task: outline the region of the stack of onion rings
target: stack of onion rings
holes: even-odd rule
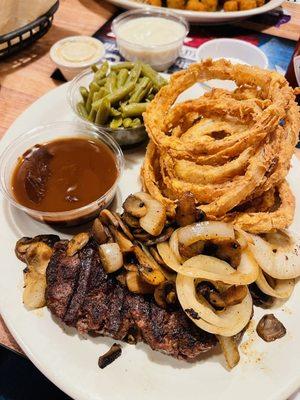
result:
[[[145,124],[150,140],[141,174],[144,189],[157,199],[163,202],[170,217],[174,216],[176,208],[176,201],[184,192],[189,191],[193,193],[201,209],[206,212],[208,219],[229,221],[250,232],[259,233],[287,227],[292,222],[295,206],[293,196],[285,179],[290,166],[290,161],[297,141],[300,128],[300,115],[293,90],[283,76],[275,72],[244,65],[233,65],[227,60],[207,60],[201,63],[191,65],[187,70],[176,73],[171,78],[169,84],[163,87],[148,107],[144,117]],[[207,81],[211,79],[233,80],[238,88],[232,92],[216,88],[197,99],[174,105],[179,95],[195,83]]]

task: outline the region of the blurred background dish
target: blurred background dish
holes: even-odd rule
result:
[[[220,39],[214,39],[209,41],[205,43],[200,46],[197,52],[197,59],[200,61],[208,58],[217,59],[224,58],[230,61],[235,64],[237,63],[246,64],[259,67],[265,69],[268,67],[268,60],[266,55],[256,46],[248,42],[242,40],[226,38]]]
[[[285,0],[270,0],[262,6],[246,10],[238,11],[227,11],[229,12],[219,11],[212,12],[204,11],[193,11],[178,9],[171,9],[175,12],[181,16],[185,17],[188,21],[193,23],[210,24],[218,24],[241,20],[258,14],[261,14],[274,9],[282,4]],[[145,1],[141,2],[133,0],[106,0],[111,3],[125,9],[145,9]],[[155,11],[157,8],[156,6],[152,6],[146,5]]]

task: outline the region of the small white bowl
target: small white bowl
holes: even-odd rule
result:
[[[197,58],[199,61],[204,59],[211,58],[215,60],[222,58],[226,59],[230,61],[234,64],[238,63],[250,65],[259,67],[263,69],[268,68],[268,59],[266,55],[257,47],[245,41],[236,39],[225,38],[223,39],[214,39],[207,42],[200,46],[197,53]]]
[[[57,66],[60,69],[66,80],[72,80],[77,75],[87,68],[99,62],[105,56],[105,49],[103,44],[100,40],[87,36],[70,36],[58,41],[51,47],[50,54],[51,59]]]

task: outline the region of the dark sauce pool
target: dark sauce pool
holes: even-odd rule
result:
[[[55,212],[70,211],[84,206],[98,199],[112,187],[118,176],[118,171],[115,157],[112,151],[101,141],[79,138],[63,138],[40,145],[36,145],[27,151],[21,156],[13,173],[11,183],[14,196],[17,202],[29,208],[40,211]]]

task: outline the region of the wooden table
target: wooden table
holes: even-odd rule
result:
[[[66,36],[82,34],[90,35],[94,33],[103,23],[107,21],[114,12],[115,8],[102,0],[60,0],[60,7],[54,18],[54,23],[49,33],[32,46],[25,50],[19,55],[11,58],[5,62],[0,63],[0,108],[1,112],[0,125],[0,139],[15,119],[19,115],[31,104],[38,98],[48,91],[60,84],[49,77],[54,69],[54,66],[49,57],[49,50],[52,44],[58,40]],[[300,30],[300,7],[295,11],[295,6],[287,3],[283,6],[290,12],[295,12],[292,22],[282,35],[296,40]],[[1,344],[21,353],[21,350],[5,326],[3,321],[0,316],[0,344]],[[300,160],[300,150],[297,150],[297,155]],[[270,33],[275,33],[265,29],[264,31]]]

